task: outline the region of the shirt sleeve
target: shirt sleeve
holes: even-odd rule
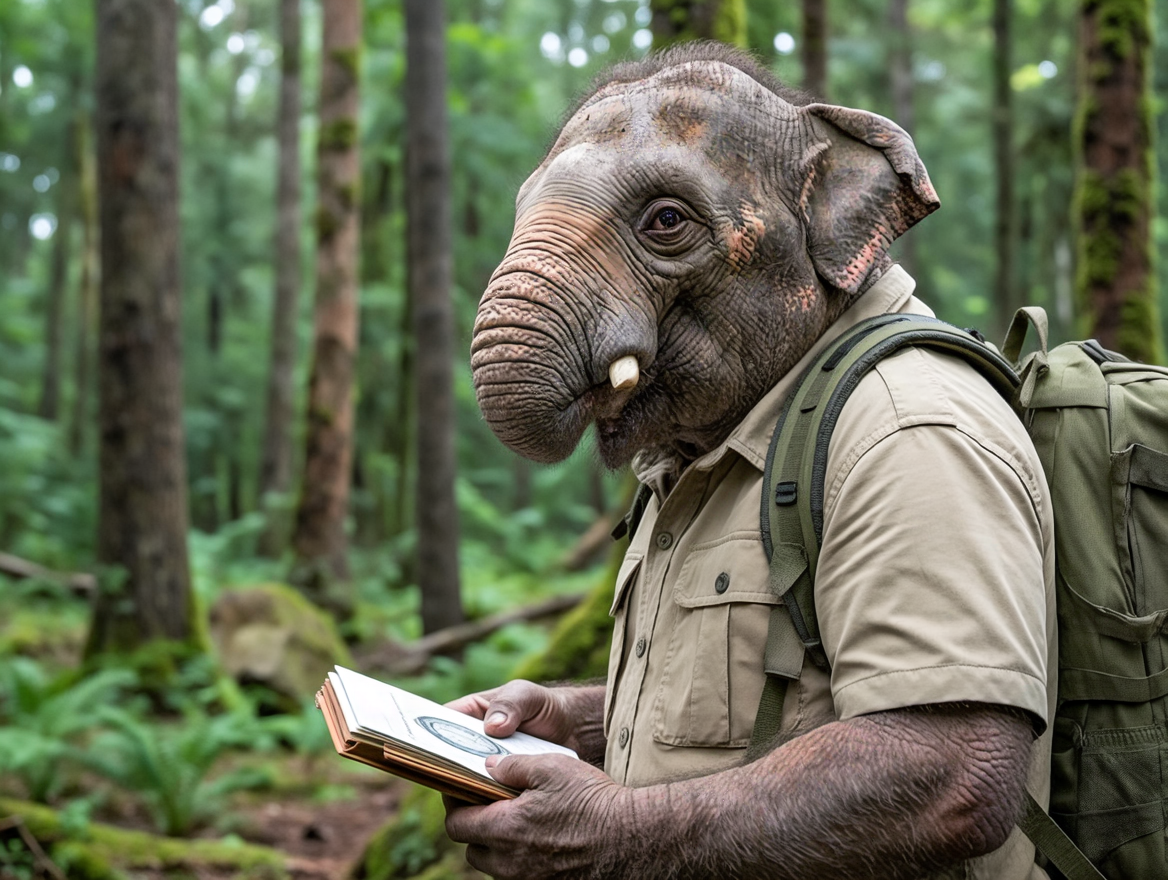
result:
[[[1017,707],[1032,713],[1041,732],[1047,719],[1048,603],[1046,545],[1051,533],[1038,487],[1046,484],[1033,473],[1033,449],[1003,447],[1000,436],[980,437],[958,418],[905,418],[894,413],[885,431],[868,424],[863,441],[837,455],[838,460],[854,462],[828,495],[815,589],[817,615],[825,648],[832,667],[832,693],[839,718],[937,702],[972,701]]]

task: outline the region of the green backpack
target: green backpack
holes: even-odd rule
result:
[[[1020,825],[1048,861],[1070,880],[1168,877],[1168,598],[1168,369],[1134,363],[1090,341],[1064,344],[1048,352],[1046,314],[1040,309],[1023,309],[1015,316],[1001,354],[969,333],[931,318],[892,313],[866,321],[827,348],[803,376],[776,427],[767,458],[761,512],[762,537],[770,560],[770,588],[785,601],[772,614],[766,652],[767,678],[747,757],[762,754],[777,734],[784,693],[795,672],[782,642],[791,625],[780,617],[785,606],[810,659],[827,670],[815,614],[813,583],[822,532],[824,479],[831,432],[849,394],[877,361],[908,345],[921,345],[965,358],[1013,403],[1035,444],[1052,493],[1056,536],[1058,639],[1058,708],[1054,719],[1050,815],[1031,799]],[[1038,350],[1017,362],[1030,323],[1038,331]]]

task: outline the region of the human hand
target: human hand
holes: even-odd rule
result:
[[[484,721],[484,729],[487,734],[496,737],[508,737],[517,730],[572,748],[579,753],[582,746],[576,733],[588,724],[590,712],[583,695],[594,689],[565,687],[550,688],[522,680],[516,680],[497,688],[465,696],[447,704],[448,707]]]
[[[474,807],[448,797],[443,799],[447,807],[446,831],[453,841],[468,843],[466,857],[471,866],[499,880],[521,877],[525,880],[609,877],[617,864],[628,861],[626,820],[631,817],[631,789],[623,788],[594,766],[562,755],[488,757],[488,770],[498,782],[524,791],[519,797]]]

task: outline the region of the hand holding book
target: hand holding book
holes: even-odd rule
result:
[[[481,720],[339,666],[328,677],[317,696],[317,706],[322,710],[335,747],[342,756],[374,766],[474,804],[518,796],[519,791],[495,781],[486,770],[486,757],[513,754],[531,755],[549,753],[576,756],[575,751],[518,731],[503,739],[487,735]]]

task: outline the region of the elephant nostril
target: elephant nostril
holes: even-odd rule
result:
[[[640,372],[637,358],[632,355],[626,355],[612,362],[609,367],[608,372],[610,382],[613,388],[619,391],[636,387],[640,378]]]

